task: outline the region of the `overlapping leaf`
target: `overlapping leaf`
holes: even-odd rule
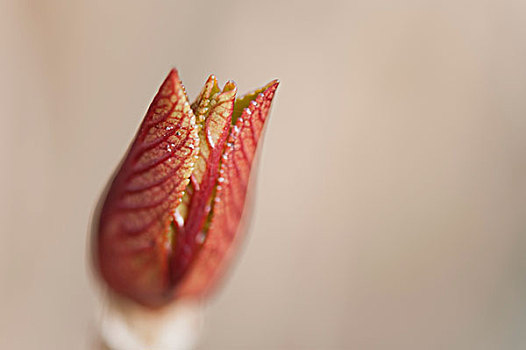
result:
[[[174,69],[166,79],[152,103],[132,145],[110,187],[101,212],[96,238],[96,260],[103,279],[117,293],[149,307],[163,306],[178,296],[199,297],[207,293],[220,277],[228,263],[239,238],[239,225],[242,217],[251,169],[257,146],[278,82],[271,82],[266,87],[235,101],[236,89],[234,82],[227,83],[221,92],[215,77],[211,76],[194,104],[190,108],[184,89],[179,80],[177,73]]]
[[[235,122],[228,140],[227,147],[223,155],[213,207],[213,212],[206,239],[188,274],[178,290],[179,295],[201,296],[209,292],[224,272],[241,237],[238,231],[243,212],[249,183],[250,173],[257,147],[270,107],[274,95],[278,85],[278,81],[273,81],[263,88],[236,101],[234,118]]]

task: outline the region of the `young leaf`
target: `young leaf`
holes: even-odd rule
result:
[[[198,148],[199,140],[195,117],[187,100],[186,94],[176,71],[172,70],[162,85],[154,99],[125,158],[112,183],[102,209],[99,223],[98,248],[98,263],[102,276],[115,291],[146,305],[153,306],[162,305],[167,300],[170,285],[169,272],[172,249],[172,238],[170,225],[173,220],[173,213],[179,202],[193,170]]]
[[[236,120],[228,141],[226,149],[222,159],[213,207],[212,219],[203,245],[191,268],[186,277],[178,288],[178,295],[185,296],[202,296],[208,293],[224,272],[240,239],[238,229],[243,213],[251,169],[260,137],[270,108],[273,97],[279,83],[278,81],[273,81],[263,88],[236,101],[233,120]]]

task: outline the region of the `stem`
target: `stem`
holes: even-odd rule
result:
[[[178,301],[159,310],[152,310],[143,306],[115,295],[110,292],[103,298],[101,314],[100,333],[104,342],[110,350],[191,350],[196,344],[202,325],[202,306],[196,302]]]

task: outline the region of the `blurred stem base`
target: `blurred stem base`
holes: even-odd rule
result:
[[[111,293],[107,293],[102,299],[99,312],[100,326],[99,332],[105,346],[112,350],[190,350],[194,348],[197,342],[202,328],[203,320],[202,304],[195,302],[178,301],[159,310],[152,310],[136,303],[119,297]]]

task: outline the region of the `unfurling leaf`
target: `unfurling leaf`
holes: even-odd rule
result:
[[[172,70],[156,95],[123,162],[112,181],[103,203],[95,233],[95,262],[104,281],[116,293],[149,307],[162,307],[178,297],[202,297],[210,291],[224,271],[233,253],[240,234],[239,225],[243,214],[251,169],[258,144],[278,82],[274,81],[263,88],[236,100],[237,88],[233,82],[228,82],[221,91],[214,76],[209,78],[197,99],[191,107],[176,71]]]

